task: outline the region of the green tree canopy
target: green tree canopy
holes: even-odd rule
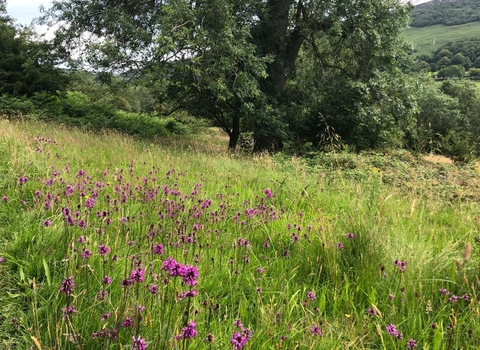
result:
[[[33,34],[27,29],[17,27],[11,18],[4,14],[0,18],[0,95],[6,94],[18,96],[26,95],[30,96],[39,91],[54,92],[61,90],[65,87],[67,79],[55,65],[56,63],[51,54],[50,46],[44,42],[31,40]],[[5,2],[0,2],[0,14],[5,12]]]
[[[395,70],[401,61],[403,52],[400,31],[406,22],[410,7],[402,5],[399,0],[338,0],[316,1],[294,0],[207,0],[203,1],[165,0],[55,0],[45,19],[61,24],[55,39],[57,47],[64,49],[66,54],[76,52],[82,64],[88,64],[97,69],[114,73],[129,71],[133,74],[151,74],[154,81],[167,79],[166,96],[176,96],[180,106],[201,117],[212,119],[231,135],[231,148],[235,145],[241,126],[253,128],[256,151],[279,149],[289,135],[293,117],[290,105],[300,106],[312,100],[312,95],[319,95],[336,94],[340,92],[330,89],[308,90],[308,97],[294,92],[299,86],[296,79],[300,52],[305,52],[312,62],[315,77],[326,84],[333,79],[351,84],[357,82],[382,88],[382,84],[371,83],[380,75]],[[351,94],[347,101],[352,110],[365,109],[359,106],[367,101],[360,94]],[[367,102],[371,104],[382,95],[376,92]]]

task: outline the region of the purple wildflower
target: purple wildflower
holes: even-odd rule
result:
[[[148,345],[145,340],[139,336],[135,337],[136,336],[132,336],[132,350],[144,350],[146,349]]]
[[[102,301],[108,298],[109,292],[102,289],[100,290],[99,291],[97,295],[97,299],[100,301]]]
[[[353,239],[354,238],[354,234],[352,233],[347,233],[346,236],[347,239]]]
[[[163,261],[162,265],[162,269],[167,271],[168,273],[171,277],[175,277],[180,276],[181,269],[182,265],[180,264],[174,259],[170,257]]]
[[[83,248],[83,250],[81,254],[81,256],[83,259],[87,259],[91,257],[92,256],[92,252],[89,250],[85,248]]]
[[[133,318],[131,318],[127,316],[122,324],[122,327],[125,328],[129,327],[133,327],[134,323],[132,319]]]
[[[149,287],[149,291],[150,293],[155,295],[159,293],[159,289],[158,285],[154,284]]]
[[[89,209],[92,209],[95,204],[95,200],[94,198],[90,198],[85,202],[85,206]]]
[[[321,336],[323,334],[320,328],[315,324],[310,327],[310,330],[313,335],[317,335]]]
[[[264,191],[265,195],[269,198],[272,198],[273,196],[273,194],[269,188],[266,188]]]
[[[153,248],[153,253],[159,255],[163,255],[164,253],[164,248],[163,244],[155,244],[157,245],[153,245],[152,250]]]
[[[112,278],[108,276],[104,276],[102,280],[103,285],[104,284],[108,284],[107,285],[112,283]]]
[[[183,299],[187,297],[196,297],[198,294],[198,290],[189,290],[181,293],[179,297],[181,298],[179,299]]]
[[[121,281],[121,286],[125,287],[129,287],[134,284],[135,281],[131,279],[127,278]]]
[[[197,335],[197,331],[195,330],[196,324],[196,323],[197,322],[193,321],[186,326],[182,328],[182,335],[184,339],[189,339],[193,338]]]
[[[143,282],[145,279],[145,269],[140,267],[138,269],[134,269],[131,271],[130,278],[133,282]]]
[[[439,291],[442,295],[443,294],[447,296],[451,294],[450,293],[447,289],[443,288],[439,289]]]
[[[189,286],[193,286],[197,285],[198,281],[197,280],[199,276],[198,271],[198,270],[195,266],[185,265],[184,265],[180,271],[180,275],[183,279],[182,283]]]
[[[416,348],[417,346],[416,340],[412,339],[410,339],[407,343],[407,350],[410,350]]]
[[[26,177],[20,177],[18,180],[18,182],[20,186],[24,186],[27,181],[28,181],[28,178]]]
[[[43,224],[43,227],[47,227],[51,226],[51,221],[47,219],[43,222],[42,226]]]
[[[453,294],[448,300],[450,302],[457,302],[458,300],[458,296]]]
[[[103,321],[108,319],[109,317],[110,319],[111,314],[109,311],[108,313],[102,314],[101,319]]]
[[[62,308],[62,316],[63,318],[67,318],[70,315],[77,312],[77,311],[74,306],[70,305],[65,308]]]
[[[391,335],[399,339],[402,339],[403,337],[403,335],[399,333],[394,324],[390,324],[386,326],[386,331]]]
[[[234,320],[233,324],[236,328],[237,327],[241,329],[244,329],[244,327],[241,321],[241,319],[237,319],[235,320]]]
[[[2,199],[3,202],[8,202],[9,198],[8,196],[3,196]]]
[[[110,251],[110,249],[107,245],[106,247],[103,243],[99,245],[98,249],[99,253],[102,257],[109,253]]]
[[[406,268],[407,266],[407,262],[406,261],[394,260],[394,264],[399,268],[400,272],[403,272]]]
[[[69,276],[71,277],[65,278],[64,278],[61,285],[60,290],[61,293],[65,293],[68,296],[70,296],[74,290],[75,284],[73,280],[73,275]]]
[[[312,291],[308,291],[307,294],[307,299],[314,300],[316,300],[316,293]]]
[[[235,332],[232,337],[231,336],[230,342],[233,346],[235,350],[241,350],[245,346],[247,339],[239,332]]]
[[[344,247],[343,243],[337,243],[336,245],[337,249],[341,250],[345,248]]]

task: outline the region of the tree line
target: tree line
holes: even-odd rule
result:
[[[456,1],[432,1],[415,7],[411,13],[411,18],[410,25],[413,27],[423,27],[435,25],[444,25],[449,26],[458,25],[480,21],[480,3],[476,0],[458,0]]]
[[[52,8],[45,13],[41,23],[61,23],[54,39],[47,42],[33,38],[31,33],[15,25],[5,13],[0,18],[2,34],[11,45],[2,47],[3,57],[16,57],[22,64],[1,67],[0,81],[5,88],[18,75],[18,85],[28,76],[25,69],[40,69],[52,86],[25,83],[32,91],[6,89],[1,91],[0,108],[13,110],[22,107],[43,117],[55,118],[98,128],[111,127],[148,137],[165,132],[189,133],[200,125],[220,126],[229,136],[229,149],[235,150],[241,133],[252,134],[254,151],[306,153],[341,148],[357,151],[368,149],[404,148],[420,152],[440,152],[464,160],[477,154],[479,90],[467,81],[448,81],[439,86],[422,73],[417,73],[400,34],[408,21],[411,7],[396,0],[329,1],[273,0],[208,0],[199,2],[180,0],[118,0],[64,0],[53,2]],[[69,68],[59,70],[58,62]]]
[[[436,72],[435,74],[440,77],[463,77],[467,71],[472,78],[480,78],[480,40],[476,39],[471,40],[451,42],[441,46],[430,54],[424,54],[416,56],[416,62],[414,66],[414,70],[419,71]]]

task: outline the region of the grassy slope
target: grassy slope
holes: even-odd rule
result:
[[[407,42],[412,43],[416,51],[414,55],[424,54],[433,52],[437,48],[449,42],[468,40],[471,38],[480,38],[480,22],[475,22],[462,25],[452,26],[434,25],[436,26],[417,28],[411,27],[404,30],[404,36]]]
[[[315,161],[277,157],[235,158],[205,140],[173,142],[163,145],[154,145],[113,134],[96,135],[37,123],[0,123],[0,198],[7,195],[9,200],[0,202],[0,256],[6,260],[0,265],[2,294],[0,298],[0,336],[5,348],[29,348],[35,338],[45,348],[82,348],[67,340],[77,331],[84,348],[96,348],[101,342],[90,338],[92,333],[118,325],[138,302],[148,306],[134,333],[143,336],[155,350],[170,341],[184,349],[229,349],[234,320],[238,318],[255,333],[246,345],[251,349],[321,349],[370,348],[403,349],[410,338],[416,339],[420,346],[432,349],[474,348],[480,335],[480,324],[475,275],[479,260],[464,255],[465,248],[472,244],[478,233],[477,222],[479,190],[477,170],[430,164],[401,153],[392,158],[382,154],[366,157],[346,154],[326,155]],[[199,267],[198,297],[188,304],[163,297],[180,285],[161,288],[160,298],[154,303],[146,288],[131,289],[130,294],[119,289],[119,283],[129,271],[126,257],[136,254],[152,271],[160,259],[170,256]],[[106,268],[115,282],[109,287],[111,304],[104,304],[95,298],[105,266],[97,252],[100,243],[105,243],[126,263]],[[87,189],[97,183],[107,184],[96,200],[95,211],[109,208],[112,226],[102,226],[103,221],[84,208],[86,198],[77,191],[69,197],[62,194],[68,184]],[[165,244],[165,256],[152,260],[145,235],[151,224],[168,229],[154,240]],[[198,337],[176,344],[171,338],[185,325],[185,311],[189,320],[196,319]],[[195,237],[201,244],[176,243],[174,232],[184,225],[189,233],[194,224],[205,225]],[[61,207],[70,207],[89,223],[86,229],[63,225]],[[119,342],[102,337],[102,348],[115,349],[131,344],[132,330],[119,328]],[[86,246],[95,253],[87,266],[72,247],[81,248],[75,239],[81,235],[87,236]],[[73,275],[77,284],[71,300],[58,292],[62,278]],[[112,205],[105,197],[122,198],[113,188],[124,177],[121,190],[130,197],[125,204]],[[470,294],[471,301],[450,302],[438,289],[445,288],[458,295]],[[160,187],[155,202],[144,202],[143,188],[154,189],[153,176]],[[60,197],[51,210],[45,210],[43,197],[48,191]],[[206,197],[213,202],[202,217],[191,216]],[[405,339],[398,339],[386,333],[386,326],[395,323]],[[79,312],[63,319],[61,309],[71,301]],[[165,184],[193,198],[163,194]],[[402,274],[393,262],[397,259],[408,263]],[[160,219],[158,214],[173,209],[176,217]],[[136,220],[122,227],[119,218],[127,216]],[[223,210],[226,217],[215,222],[209,219]],[[210,345],[203,340],[211,332],[216,341]],[[102,321],[100,315],[111,310],[115,315]],[[30,179],[23,187],[17,184],[22,175]],[[312,332],[312,325],[319,325],[324,336]],[[250,240],[249,246],[238,245],[238,238]],[[253,208],[258,211],[250,218],[243,213]],[[266,198],[264,188],[270,188],[275,196]],[[57,179],[51,187],[43,181],[53,177]],[[271,219],[270,210],[278,212],[278,220]],[[41,222],[51,219],[51,226],[42,228]],[[307,291],[316,292],[316,298],[309,298]],[[77,174],[84,169],[90,178]],[[350,231],[356,236],[350,240],[346,236]],[[186,205],[188,216],[179,210]],[[151,286],[153,275],[144,282]],[[106,231],[98,235],[98,225]],[[191,192],[199,183],[198,194]],[[131,248],[126,241],[136,241]]]

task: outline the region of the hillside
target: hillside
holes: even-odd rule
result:
[[[436,0],[415,6],[411,14],[411,27],[425,27],[440,24],[450,26],[463,24],[480,21],[480,2],[477,0]]]
[[[440,47],[451,42],[465,41],[480,38],[480,22],[474,22],[465,24],[452,26],[438,25],[434,25],[426,27],[410,27],[404,30],[404,37],[407,42],[412,44],[415,50],[414,54],[415,56],[423,54],[432,53]]]

